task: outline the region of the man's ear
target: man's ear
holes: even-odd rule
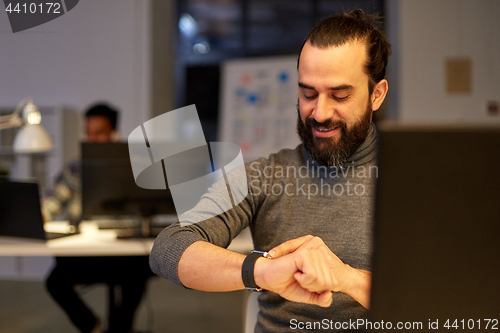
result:
[[[383,79],[375,85],[371,96],[372,107],[372,111],[375,111],[379,109],[383,102],[387,94],[388,90],[388,83],[386,79]]]

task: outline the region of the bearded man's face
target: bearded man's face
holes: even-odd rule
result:
[[[298,115],[297,129],[306,149],[317,162],[325,166],[339,166],[345,163],[348,159],[364,141],[369,132],[374,107],[378,108],[381,101],[385,95],[385,90],[379,87],[387,88],[385,80],[380,84],[376,84],[372,95],[369,88],[369,78],[365,71],[367,54],[365,42],[352,41],[339,46],[334,46],[323,48],[313,46],[310,42],[306,42],[301,52],[298,69],[299,86]],[[377,105],[372,105],[372,101],[376,101]],[[383,96],[379,100],[376,96]]]

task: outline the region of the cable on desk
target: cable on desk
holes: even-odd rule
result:
[[[149,288],[147,288],[147,291],[145,295],[146,315],[146,327],[147,331],[143,333],[149,333],[153,332],[154,318],[154,314]],[[144,248],[144,252],[146,253],[150,253],[149,244],[148,240],[145,238],[139,238]]]

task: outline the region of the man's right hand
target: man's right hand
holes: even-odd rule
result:
[[[310,291],[305,288],[297,281],[296,276],[303,264],[303,257],[295,254],[290,254],[276,259],[271,259],[259,258],[256,263],[254,271],[254,277],[257,285],[262,288],[277,293],[282,297],[291,301],[317,305],[324,307],[330,306],[332,299],[332,294],[330,290],[316,291]]]
[[[370,272],[354,268],[342,262],[326,245],[321,238],[309,235],[288,241],[276,247],[269,252],[274,259],[270,260],[259,259],[255,266],[255,280],[257,285],[263,288],[277,293],[288,300],[319,305],[325,307],[330,305],[332,300],[332,292],[342,292],[351,296],[362,305],[368,309],[371,280]]]

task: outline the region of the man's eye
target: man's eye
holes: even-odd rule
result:
[[[347,100],[349,97],[349,95],[341,97],[335,96],[332,97],[337,101],[341,101],[340,102]]]
[[[311,100],[315,98],[317,95],[313,94],[315,95],[308,95],[304,94],[304,98],[307,100]]]

